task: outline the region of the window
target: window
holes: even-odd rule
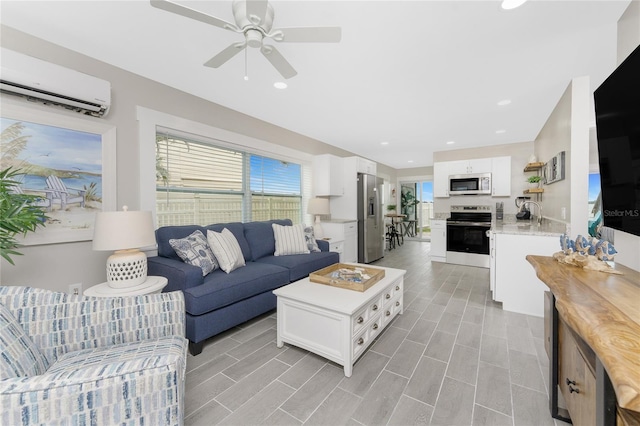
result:
[[[302,169],[300,165],[246,152],[215,146],[215,141],[197,140],[191,137],[180,136],[164,130],[159,130],[156,136],[156,211],[158,226],[195,224],[204,225],[219,223],[288,218],[298,224],[302,218]]]

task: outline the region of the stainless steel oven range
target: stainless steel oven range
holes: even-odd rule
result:
[[[459,264],[473,266],[490,268],[490,260],[489,233],[491,226],[492,215],[490,206],[451,206],[450,218],[447,219],[447,228],[446,259],[447,263]]]

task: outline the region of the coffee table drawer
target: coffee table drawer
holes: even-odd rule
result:
[[[382,313],[382,317],[383,325],[386,325],[390,321],[400,312],[402,312],[402,303],[403,299],[399,296],[390,301],[384,308]]]
[[[382,295],[383,297],[383,305],[385,308],[395,299],[398,294],[402,294],[403,290],[403,283],[402,279],[400,279],[388,286],[384,291]]]
[[[383,328],[382,323],[382,316],[379,312],[372,320],[359,334],[354,337],[352,346],[353,350],[353,361],[355,361],[361,354],[370,344],[380,332]]]
[[[355,314],[352,318],[352,325],[353,335],[358,334],[363,327],[368,323],[370,319],[377,314],[382,310],[383,302],[382,297],[378,297],[372,301],[365,306]]]

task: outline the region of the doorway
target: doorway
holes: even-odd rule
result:
[[[413,181],[401,181],[400,184],[400,210],[402,214],[406,215],[404,226],[404,238],[425,241],[430,241],[431,237],[431,222],[433,215],[433,184],[432,180],[415,180]]]

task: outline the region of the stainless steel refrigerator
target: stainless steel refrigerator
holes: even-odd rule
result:
[[[383,242],[384,230],[381,194],[384,180],[373,175],[358,173],[357,201],[358,211],[358,263],[370,263],[383,257],[383,251],[384,247]]]

